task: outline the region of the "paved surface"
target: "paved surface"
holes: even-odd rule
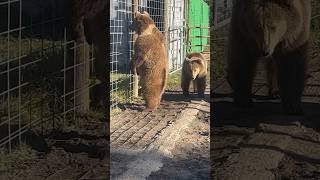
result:
[[[168,179],[200,179],[209,177],[209,132],[210,106],[208,100],[209,86],[206,92],[206,99],[191,98],[187,102],[180,91],[172,92],[166,92],[166,94],[160,108],[153,112],[141,112],[138,110],[142,105],[128,105],[126,110],[119,115],[111,118],[111,179],[159,179],[163,178]],[[198,167],[200,171],[195,171],[189,167]],[[198,149],[197,153],[192,151]],[[198,133],[203,132],[203,134]]]
[[[237,179],[241,180],[254,179],[260,180],[287,179],[291,180],[296,179],[320,179],[320,97],[320,81],[319,60],[313,60],[309,70],[310,76],[307,81],[307,85],[304,92],[303,101],[303,108],[305,109],[306,115],[302,117],[292,116],[286,116],[282,114],[281,107],[279,99],[270,99],[266,98],[267,90],[265,75],[263,68],[263,64],[259,64],[258,73],[254,81],[253,92],[255,96],[255,108],[244,112],[233,108],[230,93],[232,93],[231,89],[228,84],[223,78],[216,81],[214,89],[214,114],[216,115],[213,124],[213,146],[211,147],[212,165],[213,173],[211,178],[218,179]]]

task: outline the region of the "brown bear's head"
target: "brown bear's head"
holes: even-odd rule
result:
[[[285,1],[269,0],[258,0],[253,4],[249,10],[249,7],[245,18],[249,19],[244,25],[246,29],[248,35],[256,42],[259,52],[261,56],[271,56],[279,43],[283,40],[286,34],[288,29],[287,25],[288,17],[288,13],[285,9],[289,9],[291,4],[289,0]]]
[[[136,33],[140,35],[149,30],[152,29],[155,25],[154,21],[152,19],[149,14],[145,11],[142,13],[141,13],[138,11],[137,10],[134,14],[134,18],[132,23],[130,27],[130,29],[131,29],[136,32]]]
[[[195,80],[200,73],[201,71],[204,67],[204,65],[202,59],[198,58],[190,58],[186,57],[185,62],[185,66],[186,64],[185,70],[186,70],[188,74],[190,74],[193,80]]]

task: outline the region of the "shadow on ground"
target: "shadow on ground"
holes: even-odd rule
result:
[[[160,108],[167,110],[172,109],[170,110],[174,110],[174,107],[170,106],[167,106],[167,104],[172,103],[172,105],[176,105],[177,106],[182,105],[186,105],[186,104],[191,102],[192,101],[198,101],[203,100],[207,102],[210,102],[210,94],[205,94],[204,98],[199,98],[197,94],[195,93],[191,93],[190,92],[189,97],[185,97],[180,90],[168,90],[163,94],[162,98]],[[119,108],[123,110],[128,109],[139,111],[143,111],[145,108],[145,104],[143,100],[141,102],[137,103],[119,103]]]
[[[208,179],[210,170],[209,165],[209,159],[205,159],[201,157],[189,156],[188,159],[181,159],[169,158],[159,153],[153,152],[137,152],[128,150],[119,151],[111,152],[111,162],[110,167],[111,175],[111,179],[151,179],[173,179],[177,180],[188,179]]]
[[[305,116],[287,116],[283,113],[281,104],[279,99],[273,99],[266,96],[254,96],[254,107],[247,110],[241,110],[234,107],[232,101],[231,94],[214,94],[213,106],[213,110],[214,117],[211,122],[213,126],[211,126],[211,138],[213,139],[210,152],[212,160],[211,165],[213,169],[211,176],[213,178],[223,176],[222,170],[228,166],[229,156],[236,154],[242,150],[246,149],[254,151],[276,151],[284,154],[284,158],[279,163],[278,168],[272,171],[281,179],[290,179],[288,180],[309,178],[310,179],[316,179],[320,177],[320,157],[315,153],[320,146],[320,104],[309,102],[303,102],[303,108],[305,112]],[[265,144],[248,144],[250,136],[260,132],[273,136],[285,135],[291,138],[291,144],[287,149],[283,149],[276,146],[272,146]],[[302,134],[296,135],[292,132],[271,131],[259,129],[261,124],[267,124],[273,126],[279,126],[285,129],[294,126],[299,127],[303,130]]]
[[[241,127],[248,127],[254,128],[260,123],[272,123],[281,125],[289,124],[293,122],[299,122],[303,125],[307,127],[313,128],[320,131],[320,104],[316,103],[312,103],[304,102],[302,105],[305,112],[305,116],[287,116],[283,113],[281,105],[278,100],[271,99],[265,96],[254,96],[254,99],[259,102],[254,102],[254,107],[245,111],[234,108],[233,103],[229,100],[231,99],[229,95],[224,95],[220,94],[213,96],[218,100],[214,100],[214,105],[213,112],[215,116],[214,121],[211,123],[215,126],[233,125]],[[227,98],[229,98],[228,100],[222,100]]]

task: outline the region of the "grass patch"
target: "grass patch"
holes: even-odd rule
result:
[[[168,90],[180,88],[181,80],[181,70],[178,71],[172,74],[169,74],[167,84],[166,90],[167,88]]]
[[[11,60],[12,59],[18,57],[19,57],[19,45],[21,45],[21,49],[20,50],[21,56],[27,55],[25,56],[27,56],[33,53],[37,53],[41,54],[41,50],[43,52],[42,56],[48,56],[50,55],[46,53],[52,53],[45,50],[55,47],[54,48],[59,51],[62,47],[62,41],[51,41],[44,39],[26,38],[22,38],[20,42],[19,43],[19,38],[11,36],[8,41],[7,37],[0,36],[0,56],[1,62],[9,60],[8,59],[8,52]],[[8,44],[9,46],[9,52],[8,49]]]
[[[121,113],[123,111],[118,107],[117,106],[115,107],[112,109],[111,108],[110,115],[111,117],[117,115]]]
[[[131,84],[131,76],[127,74],[123,74],[117,73],[116,74],[112,73],[110,75],[111,87],[111,89],[112,87],[110,96],[111,98],[111,102],[114,103],[118,102],[119,103],[124,103],[128,102],[128,99],[130,99],[132,91],[131,93],[131,89],[133,88],[130,88]]]
[[[11,174],[14,170],[19,169],[24,169],[28,167],[28,163],[30,163],[36,159],[37,158],[36,153],[35,151],[31,149],[28,145],[24,144],[23,143],[20,147],[20,148],[14,150],[10,153],[8,153],[8,151],[4,149],[0,149],[0,174],[6,172],[10,172]]]

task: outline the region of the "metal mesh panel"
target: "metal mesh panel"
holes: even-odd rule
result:
[[[185,37],[186,33],[185,24],[185,5],[183,0],[169,0],[168,11],[169,9],[169,19],[168,32],[169,36],[168,40],[169,46],[169,69],[170,73],[173,73],[182,68],[182,64],[185,56],[185,49],[186,39]]]
[[[14,144],[21,144],[24,139],[23,134],[31,129],[38,131],[42,133],[47,133],[53,129],[65,126],[67,122],[71,121],[75,122],[77,118],[77,106],[75,102],[76,97],[80,94],[86,92],[95,85],[94,83],[86,84],[83,87],[75,88],[76,81],[75,74],[77,68],[82,68],[86,62],[89,65],[87,71],[90,71],[90,76],[94,75],[93,61],[94,61],[93,47],[83,43],[77,44],[73,41],[68,41],[67,31],[65,28],[65,20],[62,14],[62,9],[57,7],[63,1],[9,0],[1,0],[0,3],[0,147],[8,147],[10,152]],[[76,62],[76,56],[78,51],[79,53],[82,47],[85,54],[83,56],[84,60],[81,64]]]
[[[132,50],[132,33],[129,29],[129,25],[131,24],[132,20],[132,0],[122,0],[118,1],[112,0],[110,6],[111,10],[110,23],[110,82],[111,95],[110,102],[111,109],[113,109],[117,106],[120,101],[122,102],[126,100],[131,98],[132,92],[132,77],[129,71],[128,66],[131,58]]]
[[[215,11],[214,18],[214,28],[216,29],[221,27],[229,23],[230,21],[231,16],[232,12],[232,1],[234,0],[215,0],[214,5],[214,13]]]

